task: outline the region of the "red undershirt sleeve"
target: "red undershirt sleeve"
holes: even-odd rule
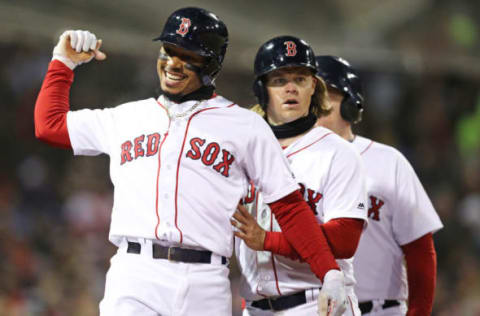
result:
[[[323,282],[324,275],[331,269],[335,269],[340,270],[328,245],[327,241],[323,232],[319,226],[314,215],[298,190],[297,190],[277,201],[269,204],[272,211],[286,238],[303,260],[307,262],[315,275]]]
[[[411,316],[430,315],[432,311],[433,302],[436,279],[436,254],[433,241],[432,233],[428,233],[422,237],[401,247],[405,255],[409,293],[408,304],[408,309],[407,316]]]
[[[359,243],[360,237],[363,231],[364,222],[362,219],[352,218],[336,218],[320,226],[323,230],[332,251],[336,259],[345,259],[350,258],[354,255]]]
[[[275,254],[290,258],[290,259],[295,260],[301,259],[295,250],[288,242],[282,232],[267,231],[265,236],[264,245],[264,250],[269,251]]]
[[[338,218],[332,220],[325,224],[320,225],[323,231],[335,259],[344,259],[352,257],[356,251],[361,234],[363,230],[363,220],[351,218]],[[282,232],[266,232],[264,244],[265,250],[287,257],[293,260],[299,259],[298,255],[291,245],[288,242]]]
[[[65,148],[71,148],[71,145],[68,133],[66,117],[70,107],[69,100],[70,88],[73,82],[74,72],[58,60],[53,60],[50,64],[39,94],[36,101],[34,113],[35,134],[37,138],[53,146]]]

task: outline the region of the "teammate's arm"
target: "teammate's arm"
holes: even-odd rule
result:
[[[318,225],[323,231],[335,259],[345,259],[350,258],[354,255],[358,245],[362,231],[363,231],[364,221],[360,219],[350,218],[340,218],[331,220],[327,223]],[[291,258],[299,257],[290,245],[282,232],[265,232],[264,250],[270,251]]]
[[[260,251],[266,250],[276,254],[284,256],[294,260],[300,259],[299,255],[289,243],[282,232],[267,232],[260,227],[253,216],[247,210],[243,205],[239,205],[238,210],[233,216],[236,222],[232,221],[232,225],[236,226],[239,230],[234,234],[243,240],[249,248]],[[363,228],[364,223],[362,219],[348,218],[338,218],[330,221],[324,224],[320,224],[335,259],[340,259],[349,258],[353,256],[356,250]]]
[[[435,286],[436,266],[436,254],[432,237],[432,233],[428,233],[422,237],[401,247],[405,255],[409,295],[407,316],[430,315],[432,310]]]
[[[301,257],[304,260],[309,264],[314,274],[322,281],[326,273],[330,270],[340,270],[336,262],[323,232],[318,225],[315,217],[307,203],[304,200],[299,190],[298,190],[279,200],[269,204],[270,208],[287,240]]]
[[[59,41],[53,51],[53,56],[36,102],[34,113],[35,133],[37,138],[57,147],[71,148],[71,145],[68,133],[66,119],[67,113],[70,109],[69,100],[69,96],[70,88],[73,82],[73,69],[79,64],[88,62],[94,58],[98,60],[104,60],[107,56],[100,51],[101,41],[96,39],[95,35],[87,31],[66,31],[60,37]]]
[[[427,194],[413,168],[405,157],[397,151],[397,158],[395,181],[395,191],[396,195],[394,201],[396,209],[393,213],[392,226],[394,237],[401,246],[405,256],[409,294],[408,299],[408,316],[421,315],[431,315],[434,295],[436,274],[436,255],[432,235],[443,226]]]

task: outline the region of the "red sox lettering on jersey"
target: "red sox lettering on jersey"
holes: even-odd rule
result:
[[[323,196],[323,194],[316,192],[313,190],[305,187],[305,185],[301,183],[299,183],[301,192],[311,209],[314,213],[316,216],[318,213],[316,209],[317,209],[318,202],[320,201]]]
[[[306,188],[305,184],[299,183],[300,191],[304,198],[307,203],[314,214],[317,215],[318,213],[316,209],[319,202],[324,195],[320,193],[308,188]],[[246,204],[253,203],[258,195],[258,191],[252,183],[250,184],[247,195],[243,200],[243,203]]]
[[[384,201],[372,195],[369,196],[370,206],[368,210],[368,217],[376,221],[380,221],[380,210],[384,204]]]
[[[160,141],[160,134],[158,133],[148,134],[146,138],[148,140],[144,143],[145,139],[145,135],[143,134],[135,138],[134,138],[133,142],[129,140],[122,143],[121,148],[121,154],[120,165],[138,158],[146,156],[147,157],[153,156],[157,153]]]
[[[216,142],[211,142],[204,146],[207,140],[195,137],[189,141],[191,148],[185,156],[193,160],[199,160],[206,166],[212,166],[212,168],[223,176],[228,177],[230,168],[235,159],[235,158],[228,150],[220,148],[220,145]],[[150,157],[155,155],[158,151],[161,137],[159,133],[154,133],[146,136],[147,141],[145,142],[145,134],[134,138],[133,142],[129,140],[122,143],[121,148],[121,154],[120,165],[133,161],[140,157]]]
[[[229,169],[235,158],[229,151],[224,149],[220,149],[220,145],[215,142],[210,142],[203,148],[205,144],[206,140],[196,137],[190,140],[191,149],[187,152],[186,157],[187,157],[193,160],[199,160],[201,157],[201,161],[205,166],[210,166],[216,162],[218,162],[212,168],[227,178],[229,175]],[[222,153],[221,158],[217,160],[217,158],[221,150]]]

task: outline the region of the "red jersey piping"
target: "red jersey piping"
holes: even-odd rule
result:
[[[371,146],[374,142],[372,139],[370,143],[360,154],[361,155],[367,151]]]
[[[179,231],[180,235],[180,245],[183,241],[183,234],[179,227],[178,226],[178,192],[179,174],[181,159],[183,155],[184,148],[188,133],[188,130],[192,119],[198,114],[207,110],[216,109],[220,107],[211,107],[209,108],[205,108],[198,111],[194,113],[189,117],[186,128],[184,137],[177,164],[176,178],[175,191],[175,226],[178,231]],[[226,107],[230,107],[236,104],[233,103]]]
[[[295,154],[296,154],[301,151],[308,148],[309,147],[313,145],[321,140],[327,136],[331,134],[333,134],[333,132],[330,132],[322,136],[318,139],[308,145],[305,146],[296,151],[291,153],[286,156],[288,158]]]
[[[275,263],[275,258],[273,253],[271,251],[272,262],[272,266],[275,278],[276,287],[279,294],[279,295],[283,295],[282,294],[280,290],[278,282],[278,278]],[[274,230],[273,229],[273,214],[271,211],[270,216],[271,214],[271,220],[270,231]]]

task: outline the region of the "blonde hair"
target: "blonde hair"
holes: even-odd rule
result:
[[[328,101],[328,90],[325,82],[321,77],[315,76],[317,80],[317,84],[316,85],[314,94],[312,96],[310,107],[310,111],[317,116],[317,118],[328,115],[331,111],[332,107]]]
[[[317,118],[328,115],[331,111],[331,106],[328,101],[328,92],[327,87],[324,80],[318,76],[314,76],[317,80],[314,93],[312,96],[310,106],[310,112],[314,114]],[[266,105],[265,107],[259,104],[256,104],[252,106],[249,109],[263,117],[266,117]]]

